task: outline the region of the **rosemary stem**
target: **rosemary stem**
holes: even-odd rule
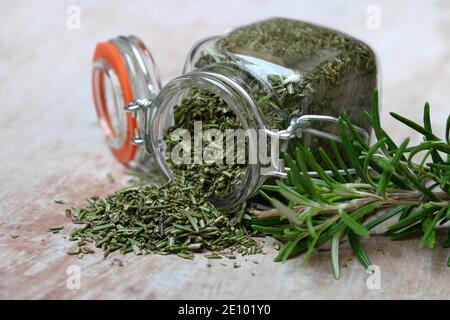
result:
[[[410,191],[406,192],[386,193],[386,199],[380,200],[376,197],[370,197],[355,199],[345,203],[343,208],[342,205],[336,206],[327,206],[315,214],[328,214],[333,213],[338,214],[339,208],[342,208],[351,213],[369,203],[376,202],[380,203],[379,209],[384,209],[400,205],[409,205],[416,206],[421,203],[420,199],[421,193],[416,191]],[[254,210],[250,212],[258,218],[276,217],[281,215],[277,209],[272,209],[270,210]],[[438,204],[441,206],[446,203],[450,206],[450,195],[443,192],[437,192],[436,195],[438,195],[442,201]],[[297,212],[302,212],[310,208],[309,206],[297,206],[292,209]]]

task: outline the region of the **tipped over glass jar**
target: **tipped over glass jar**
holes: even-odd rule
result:
[[[168,155],[173,148],[167,135],[179,127],[192,132],[195,121],[202,121],[208,128],[264,131],[269,137],[278,139],[280,153],[291,153],[297,142],[316,151],[321,147],[328,151],[331,141],[339,141],[337,134],[337,117],[346,111],[354,125],[368,139],[368,125],[362,113],[369,110],[373,91],[378,87],[377,60],[371,48],[364,43],[338,31],[304,22],[282,18],[273,18],[238,28],[225,35],[207,38],[194,45],[188,55],[182,75],[161,86],[154,60],[142,41],[133,36],[121,36],[97,45],[94,56],[93,79],[93,94],[99,122],[112,151],[119,161],[133,169],[145,171],[155,167],[169,180],[179,173]],[[182,166],[185,173],[201,169],[201,175],[189,175],[193,179],[205,180],[205,192],[213,204],[222,209],[232,207],[245,201],[254,195],[268,178],[287,174],[283,162],[265,164],[257,159],[240,165],[233,164],[230,171],[225,165],[209,164],[195,167],[191,164]],[[217,190],[208,194],[208,188]],[[221,184],[213,183],[216,178]]]

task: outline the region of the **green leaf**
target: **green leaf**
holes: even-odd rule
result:
[[[309,211],[306,216],[306,222],[308,230],[309,234],[310,232],[311,237],[315,237],[317,236],[314,228],[312,220],[313,214],[314,211],[310,209],[307,211]]]
[[[426,233],[427,231],[425,230],[431,230],[423,237],[419,243],[420,248],[423,248],[427,243],[430,248],[432,248],[435,246],[436,242],[436,234],[434,229],[433,223],[430,217],[428,217],[422,221],[422,228]],[[433,227],[430,228],[430,226],[433,226]]]
[[[449,248],[450,246],[450,228],[448,231],[448,236],[443,245],[444,248]]]
[[[264,190],[273,192],[277,192],[279,191],[279,187],[275,185],[268,185],[266,184],[261,186],[261,190]]]
[[[339,171],[333,162],[330,158],[326,153],[323,148],[319,147],[319,152],[324,162],[325,162],[329,169],[333,174],[334,179],[338,181],[338,182],[345,183],[346,181],[340,173]]]
[[[378,166],[382,169],[383,173],[385,171],[391,171],[391,173],[395,169],[391,163],[391,158],[379,157],[374,157],[374,159],[373,160],[378,163]]]
[[[408,208],[408,206],[396,206],[386,211],[386,212],[372,220],[368,222],[365,226],[368,230],[372,229],[376,226],[393,217]]]
[[[397,120],[408,126],[418,132],[425,136],[428,140],[441,140],[437,137],[431,132],[415,122],[400,115],[396,113],[392,112],[389,114]]]
[[[272,205],[279,211],[281,215],[285,217],[294,224],[301,225],[301,220],[298,219],[298,213],[291,209],[287,206],[280,202],[279,200],[272,198],[271,201]]]
[[[302,266],[306,266],[312,253],[316,247],[316,242],[317,244],[318,236],[320,235],[320,231],[317,235],[312,237],[312,239],[307,242],[307,250],[303,258]]]
[[[318,245],[320,245],[331,239],[335,233],[340,232],[345,229],[346,225],[345,221],[339,221],[333,224],[326,229],[321,235],[318,240]],[[366,215],[371,213],[379,207],[379,203],[375,202],[367,204],[350,214],[352,218],[356,220],[360,219]]]
[[[306,191],[311,197],[313,199],[317,201],[321,199],[313,183],[311,178],[308,173],[308,168],[307,168],[305,159],[304,154],[304,150],[298,147],[297,147],[295,151],[296,154],[297,164],[300,169],[302,174],[301,175],[300,182]]]
[[[352,165],[356,172],[359,177],[363,177],[364,175],[361,161],[359,160],[359,156],[357,152],[356,151],[351,139],[347,133],[346,130],[344,123],[342,118],[339,118],[338,122],[339,134],[341,138],[342,142],[345,146],[348,155],[352,164]]]
[[[251,225],[252,229],[257,230],[255,231],[261,232],[267,234],[284,234],[285,227],[264,226],[258,225]]]
[[[422,224],[419,222],[399,232],[391,234],[390,237],[392,241],[396,241],[403,240],[408,237],[419,232],[421,229],[422,231]]]
[[[430,115],[430,107],[428,102],[426,102],[424,106],[423,119],[424,124],[424,128],[429,131],[432,132],[431,120]]]
[[[390,151],[397,150],[398,146],[395,143],[383,129],[382,130],[380,119],[379,109],[379,105],[378,90],[375,90],[372,97],[371,110],[371,115],[364,111],[364,115],[370,124],[374,128],[375,135],[378,141],[384,138],[386,139],[386,143],[387,149],[382,145],[380,146],[382,151],[386,154]]]
[[[446,141],[446,142],[450,144],[450,114],[447,118],[446,125],[445,133]],[[450,162],[450,159],[449,158],[446,160]]]
[[[268,226],[278,225],[283,224],[281,217],[277,216],[274,217],[256,218],[252,218],[250,223],[252,224],[250,225]]]
[[[373,93],[371,103],[371,124],[374,130],[376,136],[378,140],[381,140],[384,136],[385,138],[385,133],[382,131],[380,119],[379,108],[379,96],[377,88]]]
[[[445,171],[441,179],[440,184],[441,188],[447,192],[448,193],[450,193],[450,171]]]
[[[369,168],[369,164],[373,159],[374,154],[378,151],[381,146],[381,145],[385,143],[386,139],[384,136],[383,138],[378,141],[371,147],[370,147],[365,156],[363,167],[364,177],[360,177],[365,179],[364,180],[364,181],[373,185],[375,185],[374,184],[370,176]]]
[[[440,208],[436,207],[430,207],[428,208],[422,208],[415,213],[408,216],[389,226],[388,227],[388,231],[384,233],[386,236],[411,225],[431,214],[438,210]]]
[[[351,230],[349,230],[348,234],[348,238],[351,246],[361,264],[367,269],[372,265],[372,264],[364,248],[358,238],[356,234]]]
[[[331,266],[333,275],[336,280],[340,278],[340,274],[339,255],[339,251],[340,239],[341,235],[340,233],[336,233],[333,237],[331,241],[331,248],[330,252],[331,256]]]
[[[430,116],[430,107],[428,102],[426,102],[424,107],[423,120],[424,124],[424,128],[432,133],[431,119]],[[443,162],[443,159],[442,158],[436,150],[433,150],[431,154],[432,158],[434,163],[439,163]],[[428,140],[430,139],[425,139]]]
[[[319,164],[312,153],[310,149],[304,149],[305,148],[301,146],[298,148],[303,148],[303,152],[306,159],[311,168],[315,171],[316,171],[319,176],[323,181],[329,185],[331,185],[336,182],[333,178],[328,175],[323,168]]]
[[[404,219],[409,216],[414,209],[415,208],[417,208],[417,206],[412,206],[412,205],[408,207],[400,214],[400,216],[397,221],[399,221],[403,219]]]
[[[276,262],[282,262],[286,261],[289,257],[293,256],[301,252],[304,247],[298,246],[297,245],[301,239],[301,237],[299,236],[295,238],[295,239],[287,241],[285,245],[281,248],[277,256],[274,260]]]
[[[355,127],[352,123],[346,111],[343,114],[343,118],[352,135],[352,138],[357,141],[364,150],[368,150],[369,148],[368,143],[361,134],[361,133],[357,131]]]
[[[300,193],[304,193],[305,191],[302,185],[302,177],[300,172],[295,162],[289,154],[285,154],[284,158],[290,170],[289,169],[288,175],[290,183],[298,189],[296,190]]]
[[[332,148],[333,152],[333,154],[342,170],[345,172],[346,176],[346,181],[350,182],[354,180],[348,169],[337,147],[336,141],[331,141],[330,144]]]
[[[409,148],[406,149],[406,152],[410,152],[409,159],[412,159],[413,156],[419,152],[425,150],[429,150],[429,149],[433,150],[437,150],[441,151],[445,153],[450,153],[450,145],[441,141],[426,141],[416,146]],[[435,162],[437,163],[441,163],[444,161],[440,158],[439,162]]]
[[[444,215],[445,211],[446,208],[442,208],[435,216],[432,220],[430,216],[428,218],[423,221],[424,233],[423,237],[422,238],[419,243],[420,247],[424,247],[427,242],[431,248],[433,248],[435,244],[435,240],[434,229],[436,225],[442,217]]]
[[[411,187],[407,184],[407,180],[406,180],[402,177],[401,177],[394,172],[391,177],[391,181],[396,184],[396,185],[402,189],[407,190],[411,190]],[[377,161],[373,160],[371,160],[369,165],[372,169],[381,174],[382,174],[383,170],[383,168],[379,165]]]
[[[405,150],[409,142],[409,138],[406,138],[400,146],[400,147],[396,152],[390,163],[391,164],[391,168],[387,168],[384,170],[382,175],[378,183],[377,188],[377,194],[378,194],[384,197],[385,195],[385,191],[390,181],[391,177],[397,166],[399,162],[402,157]]]
[[[361,224],[354,219],[345,212],[344,210],[340,209],[339,214],[341,218],[347,226],[357,234],[363,237],[367,238],[369,237],[369,233],[367,229]]]
[[[435,201],[439,201],[438,197],[432,192],[428,189],[410,172],[409,168],[405,167],[402,163],[398,163],[398,168],[405,178],[406,178],[421,192],[432,200]]]
[[[272,198],[265,193],[265,192],[261,190],[260,189],[259,194],[268,201],[271,202]]]
[[[442,163],[443,164],[430,163],[426,163],[426,165],[432,168],[436,168],[444,171],[450,171],[450,164],[446,164]]]
[[[301,204],[309,206],[315,206],[315,202],[300,194],[293,189],[285,185],[282,181],[278,180],[277,179],[276,183],[279,188],[278,192],[284,197],[288,200],[292,201],[296,204]]]

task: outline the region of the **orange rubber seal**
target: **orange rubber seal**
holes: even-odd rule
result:
[[[125,103],[128,104],[134,100],[130,82],[125,64],[119,51],[111,42],[103,42],[97,44],[93,57],[94,61],[101,59],[105,61],[113,70],[116,74],[118,78]],[[137,150],[137,146],[131,143],[131,139],[134,135],[135,128],[137,127],[137,123],[136,118],[129,113],[126,114],[127,128],[126,139],[122,145],[116,148],[114,147],[110,147],[116,158],[122,163],[126,165],[135,158]],[[105,89],[103,85],[100,85],[98,89],[101,92],[96,92],[96,86],[93,84],[93,92],[96,111],[99,118],[104,114],[104,119],[112,133],[113,136],[117,134],[112,126],[110,116],[107,111],[105,93]],[[104,72],[99,76],[104,77]],[[95,99],[95,97],[99,97],[99,99]],[[94,78],[92,82],[94,84]]]

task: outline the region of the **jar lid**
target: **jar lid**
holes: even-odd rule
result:
[[[141,137],[140,129],[144,124],[140,114],[136,112],[127,112],[124,107],[135,101],[141,99],[148,99],[155,96],[161,87],[159,75],[154,61],[150,53],[142,41],[134,36],[120,36],[106,42],[98,43],[95,49],[93,60],[92,85],[94,102],[100,126],[115,157],[122,163],[134,169],[147,169],[148,158],[143,146],[136,143],[136,138]]]

